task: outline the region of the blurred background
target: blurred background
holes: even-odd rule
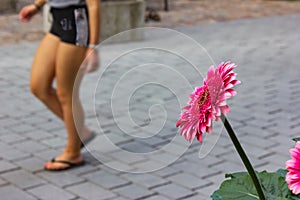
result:
[[[147,26],[170,27],[177,27],[197,25],[207,24],[244,18],[256,18],[264,16],[271,16],[292,14],[296,13],[300,13],[300,1],[290,0],[205,0],[106,0],[102,2],[104,7],[108,4],[122,2],[120,3],[138,1],[143,3],[142,6],[144,12],[139,12],[138,16],[134,10],[127,10],[121,7],[115,12],[119,14],[121,9],[124,13],[129,13],[139,20],[134,27],[123,27],[120,29],[114,30],[114,34],[125,29]],[[48,17],[35,17],[29,24],[22,24],[18,19],[18,12],[24,5],[34,2],[31,0],[1,0],[0,9],[0,44],[11,43],[18,43],[22,41],[35,41],[40,39],[44,33],[43,20],[45,24],[49,21]],[[110,28],[114,29],[117,25],[109,23]],[[104,25],[111,21],[111,18],[105,22],[101,21]],[[108,37],[107,33],[104,37]]]

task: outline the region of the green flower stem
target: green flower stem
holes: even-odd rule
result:
[[[223,122],[226,129],[236,149],[246,168],[254,184],[258,194],[260,200],[265,200],[265,197],[263,192],[262,187],[253,168],[253,167],[250,162],[238,139],[235,134],[234,131],[231,126],[225,115],[222,114],[221,117],[222,122]]]

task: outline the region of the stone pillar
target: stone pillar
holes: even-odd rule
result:
[[[17,0],[1,0],[0,7],[0,12],[1,14],[6,13],[15,12],[16,10]]]
[[[114,35],[124,31],[141,27],[144,27],[145,4],[144,0],[122,0],[118,1],[114,0],[115,1],[105,1],[101,3],[101,34],[100,39],[102,41]],[[50,28],[51,19],[51,15],[49,12],[49,6],[45,5],[43,9],[43,17],[44,31],[47,32]],[[122,38],[121,41],[112,40],[111,42],[118,42],[143,39],[142,31],[135,31],[130,34],[126,34],[126,38]],[[120,39],[118,36],[118,40]]]

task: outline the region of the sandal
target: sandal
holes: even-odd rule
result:
[[[66,164],[67,166],[63,168],[52,169],[44,167],[45,170],[48,171],[62,171],[78,167],[82,166],[86,163],[83,160],[77,163],[74,163],[69,161],[61,160],[57,160],[54,158],[50,161],[53,163],[59,163]]]
[[[95,134],[92,130],[90,133],[90,136],[83,140],[81,144],[81,149],[94,139],[96,135],[96,132]]]

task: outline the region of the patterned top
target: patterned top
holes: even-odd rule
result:
[[[85,0],[48,0],[48,2],[51,8],[52,7],[57,8],[61,8],[70,6],[75,5],[84,5],[86,4]]]

